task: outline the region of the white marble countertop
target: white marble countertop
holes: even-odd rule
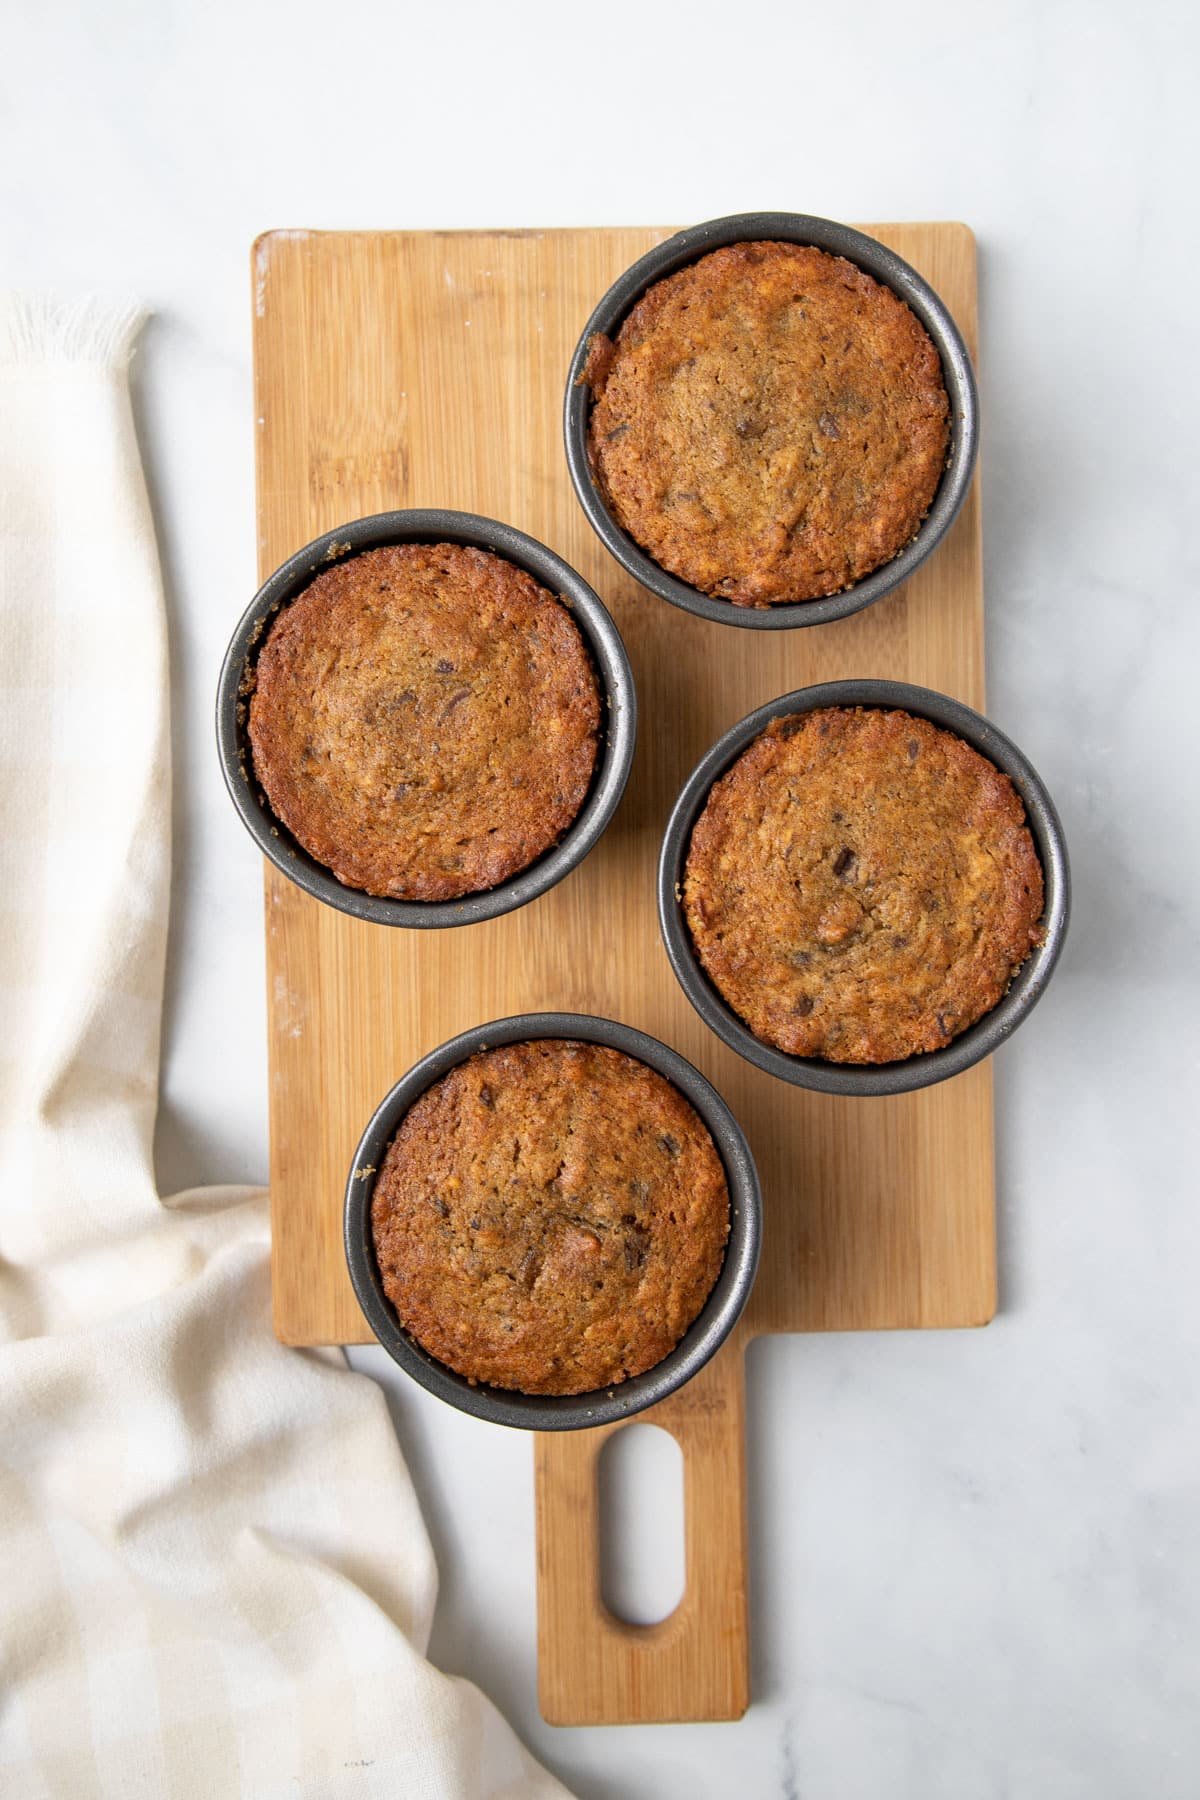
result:
[[[554,1731],[536,1715],[531,1446],[437,1405],[364,1352],[354,1361],[385,1380],[443,1567],[434,1658],[483,1684],[542,1758],[584,1797],[780,1796],[780,1800],[1192,1800],[1200,1790],[1200,1418],[1197,1407],[1196,938],[1195,672],[1198,659],[1194,216],[1196,15],[1179,3],[935,4],[919,14],[870,0],[846,11],[648,4],[600,16],[550,4],[424,8],[218,0],[204,7],[75,3],[9,13],[0,78],[5,276],[19,285],[135,293],[156,307],[137,366],[138,419],[161,536],[173,635],[176,863],[159,1155],[164,1187],[266,1175],[260,862],[224,797],[209,718],[219,656],[255,577],[247,255],[254,234],[269,226],[439,226],[681,222],[764,205],[862,219],[962,217],[977,230],[981,253],[983,450],[990,712],[1028,751],[1059,801],[1073,855],[1077,909],[1064,960],[1046,1001],[997,1062],[1002,1314],[986,1333],[783,1338],[755,1345],[749,1367],[754,1705],[739,1725]]]

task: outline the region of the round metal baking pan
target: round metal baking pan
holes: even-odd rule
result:
[[[614,622],[595,592],[569,565],[543,544],[508,525],[476,515],[448,510],[422,509],[389,512],[353,521],[319,537],[284,563],[264,584],[234,631],[220,674],[216,716],[218,746],[225,781],[239,815],[264,854],[307,894],[357,918],[387,925],[424,928],[464,925],[493,918],[531,901],[557,883],[586,857],[610,822],[629,776],[636,736],[636,693],[629,659]],[[596,769],[584,806],[560,841],[524,870],[494,888],[447,901],[423,902],[377,897],[345,885],[303,849],[274,814],[255,777],[246,725],[254,662],[274,616],[333,563],[387,544],[443,542],[491,551],[523,569],[566,604],[583,635],[597,673],[602,699],[601,737]]]
[[[761,1194],[756,1168],[742,1130],[720,1095],[691,1064],[658,1040],[612,1020],[571,1013],[529,1013],[478,1026],[448,1041],[416,1064],[387,1095],[363,1133],[348,1180],[345,1207],[345,1245],[350,1276],[367,1321],[383,1348],[410,1376],[435,1395],[459,1409],[498,1424],[542,1431],[587,1428],[629,1418],[674,1392],[705,1365],[730,1333],[748,1299],[757,1267],[761,1228]],[[580,1040],[608,1046],[644,1062],[673,1084],[693,1105],[710,1132],[726,1171],[730,1197],[730,1233],[721,1272],[705,1306],[677,1346],[649,1371],[609,1388],[568,1396],[531,1395],[471,1383],[426,1352],[404,1329],[384,1291],[372,1243],[371,1208],[375,1174],[405,1114],[426,1089],[476,1052],[502,1045],[547,1038]]]
[[[985,718],[963,704],[937,692],[899,682],[867,679],[830,682],[795,691],[757,709],[731,728],[697,764],[676,801],[664,835],[658,872],[658,903],[661,930],[672,968],[693,1006],[715,1033],[752,1064],[792,1084],[828,1093],[876,1096],[903,1093],[947,1079],[982,1059],[1005,1042],[1028,1015],[1045,990],[1063,946],[1069,917],[1070,887],[1067,850],[1058,814],[1040,777],[1018,747]],[[957,734],[1010,777],[1022,801],[1042,867],[1045,887],[1042,944],[1033,950],[998,1005],[943,1048],[887,1064],[855,1065],[789,1055],[755,1036],[710,982],[697,956],[679,899],[692,832],[715,782],[774,719],[834,706],[902,709]]]
[[[979,424],[977,390],[967,348],[950,313],[933,289],[910,265],[877,240],[840,223],[802,214],[759,212],[721,218],[684,230],[639,258],[607,291],[587,322],[569,368],[565,397],[564,426],[567,462],[576,494],[594,530],[617,561],[643,586],[678,607],[715,622],[751,629],[778,630],[821,624],[850,615],[891,593],[931,554],[953,522],[968,492],[977,452]],[[591,471],[587,442],[591,390],[581,381],[591,338],[598,333],[614,338],[625,317],[650,286],[721,246],[765,239],[813,246],[851,261],[898,295],[922,322],[938,350],[950,406],[951,435],[947,463],[932,505],[915,536],[892,560],[843,591],[827,597],[760,608],[741,606],[703,593],[664,570],[620,526],[609,511]]]

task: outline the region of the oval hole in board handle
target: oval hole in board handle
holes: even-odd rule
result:
[[[648,1626],[667,1618],[682,1601],[685,1585],[685,1558],[682,1454],[676,1438],[658,1425],[634,1422],[611,1434],[600,1449],[598,1472],[600,1583],[602,1600],[612,1615],[633,1626]]]

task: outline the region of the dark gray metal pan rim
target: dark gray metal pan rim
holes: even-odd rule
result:
[[[363,1133],[347,1183],[344,1220],[347,1262],[354,1289],[367,1320],[379,1343],[407,1374],[439,1398],[476,1417],[501,1425],[547,1431],[587,1428],[626,1419],[659,1402],[694,1376],[712,1357],[733,1328],[749,1296],[757,1267],[761,1230],[761,1195],[756,1167],[742,1130],[721,1096],[692,1065],[662,1042],[616,1021],[573,1013],[529,1013],[479,1025],[439,1046],[407,1072],[381,1103]],[[650,1370],[612,1388],[573,1396],[532,1396],[470,1383],[423,1350],[400,1324],[384,1292],[371,1236],[371,1204],[376,1172],[404,1115],[427,1088],[478,1050],[542,1038],[565,1038],[605,1044],[644,1062],[674,1084],[695,1107],[711,1133],[727,1173],[731,1206],[730,1235],[720,1276],[701,1313],[672,1353]]]
[[[601,837],[618,805],[631,769],[636,733],[636,691],[627,652],[611,616],[589,584],[550,548],[510,526],[478,515],[445,509],[406,509],[361,518],[323,534],[294,555],[269,577],[239,622],[225,656],[218,687],[216,722],[219,754],[226,784],[237,812],[264,854],[303,891],[347,914],[371,922],[411,928],[438,928],[470,924],[499,916],[540,896],[578,865]],[[581,812],[560,841],[526,869],[491,890],[444,902],[412,902],[373,896],[346,886],[301,847],[271,811],[254,778],[244,719],[243,682],[274,615],[334,562],[387,544],[444,541],[489,550],[526,569],[543,586],[564,600],[580,628],[596,668],[605,706],[597,768]]]
[[[909,264],[877,240],[840,223],[809,215],[773,211],[726,216],[682,231],[640,257],[607,291],[589,318],[570,364],[564,403],[564,433],[567,463],[576,495],[595,532],[619,564],[642,585],[661,598],[693,614],[726,625],[761,631],[813,626],[849,616],[894,591],[931,554],[951,526],[968,493],[978,448],[978,396],[970,358],[959,329],[935,291]],[[599,331],[611,337],[646,288],[718,247],[757,239],[773,239],[810,245],[849,259],[899,295],[920,318],[938,349],[951,408],[951,443],[946,468],[931,508],[914,538],[889,562],[843,592],[817,600],[759,608],[743,607],[706,595],[666,572],[613,519],[592,477],[586,448],[591,391],[580,383],[591,337]]]
[[[1066,843],[1054,803],[1037,772],[1018,747],[990,721],[962,703],[934,691],[895,681],[863,679],[829,682],[794,691],[759,708],[731,727],[697,764],[676,801],[663,838],[658,875],[658,901],[661,932],[672,968],[692,1006],[724,1042],[754,1065],[794,1085],[837,1095],[884,1096],[907,1092],[950,1078],[997,1050],[1025,1020],[1045,990],[1062,950],[1070,912],[1070,878]],[[998,1005],[944,1048],[885,1065],[846,1065],[788,1055],[756,1037],[722,998],[700,966],[678,898],[692,831],[714,783],[773,719],[830,706],[863,706],[906,710],[958,734],[1011,778],[1021,798],[1042,866],[1045,885],[1044,942],[1031,953]]]

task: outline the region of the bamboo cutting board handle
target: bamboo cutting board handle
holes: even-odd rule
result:
[[[738,1719],[750,1703],[744,1433],[744,1339],[739,1329],[715,1359],[683,1389],[636,1419],[666,1428],[680,1444],[684,1474],[685,1590],[677,1609],[658,1624],[636,1627],[613,1617],[601,1597],[598,1464],[605,1441],[624,1426],[538,1435],[536,1446],[538,1565],[539,1696],[542,1715],[551,1724],[623,1723]]]

